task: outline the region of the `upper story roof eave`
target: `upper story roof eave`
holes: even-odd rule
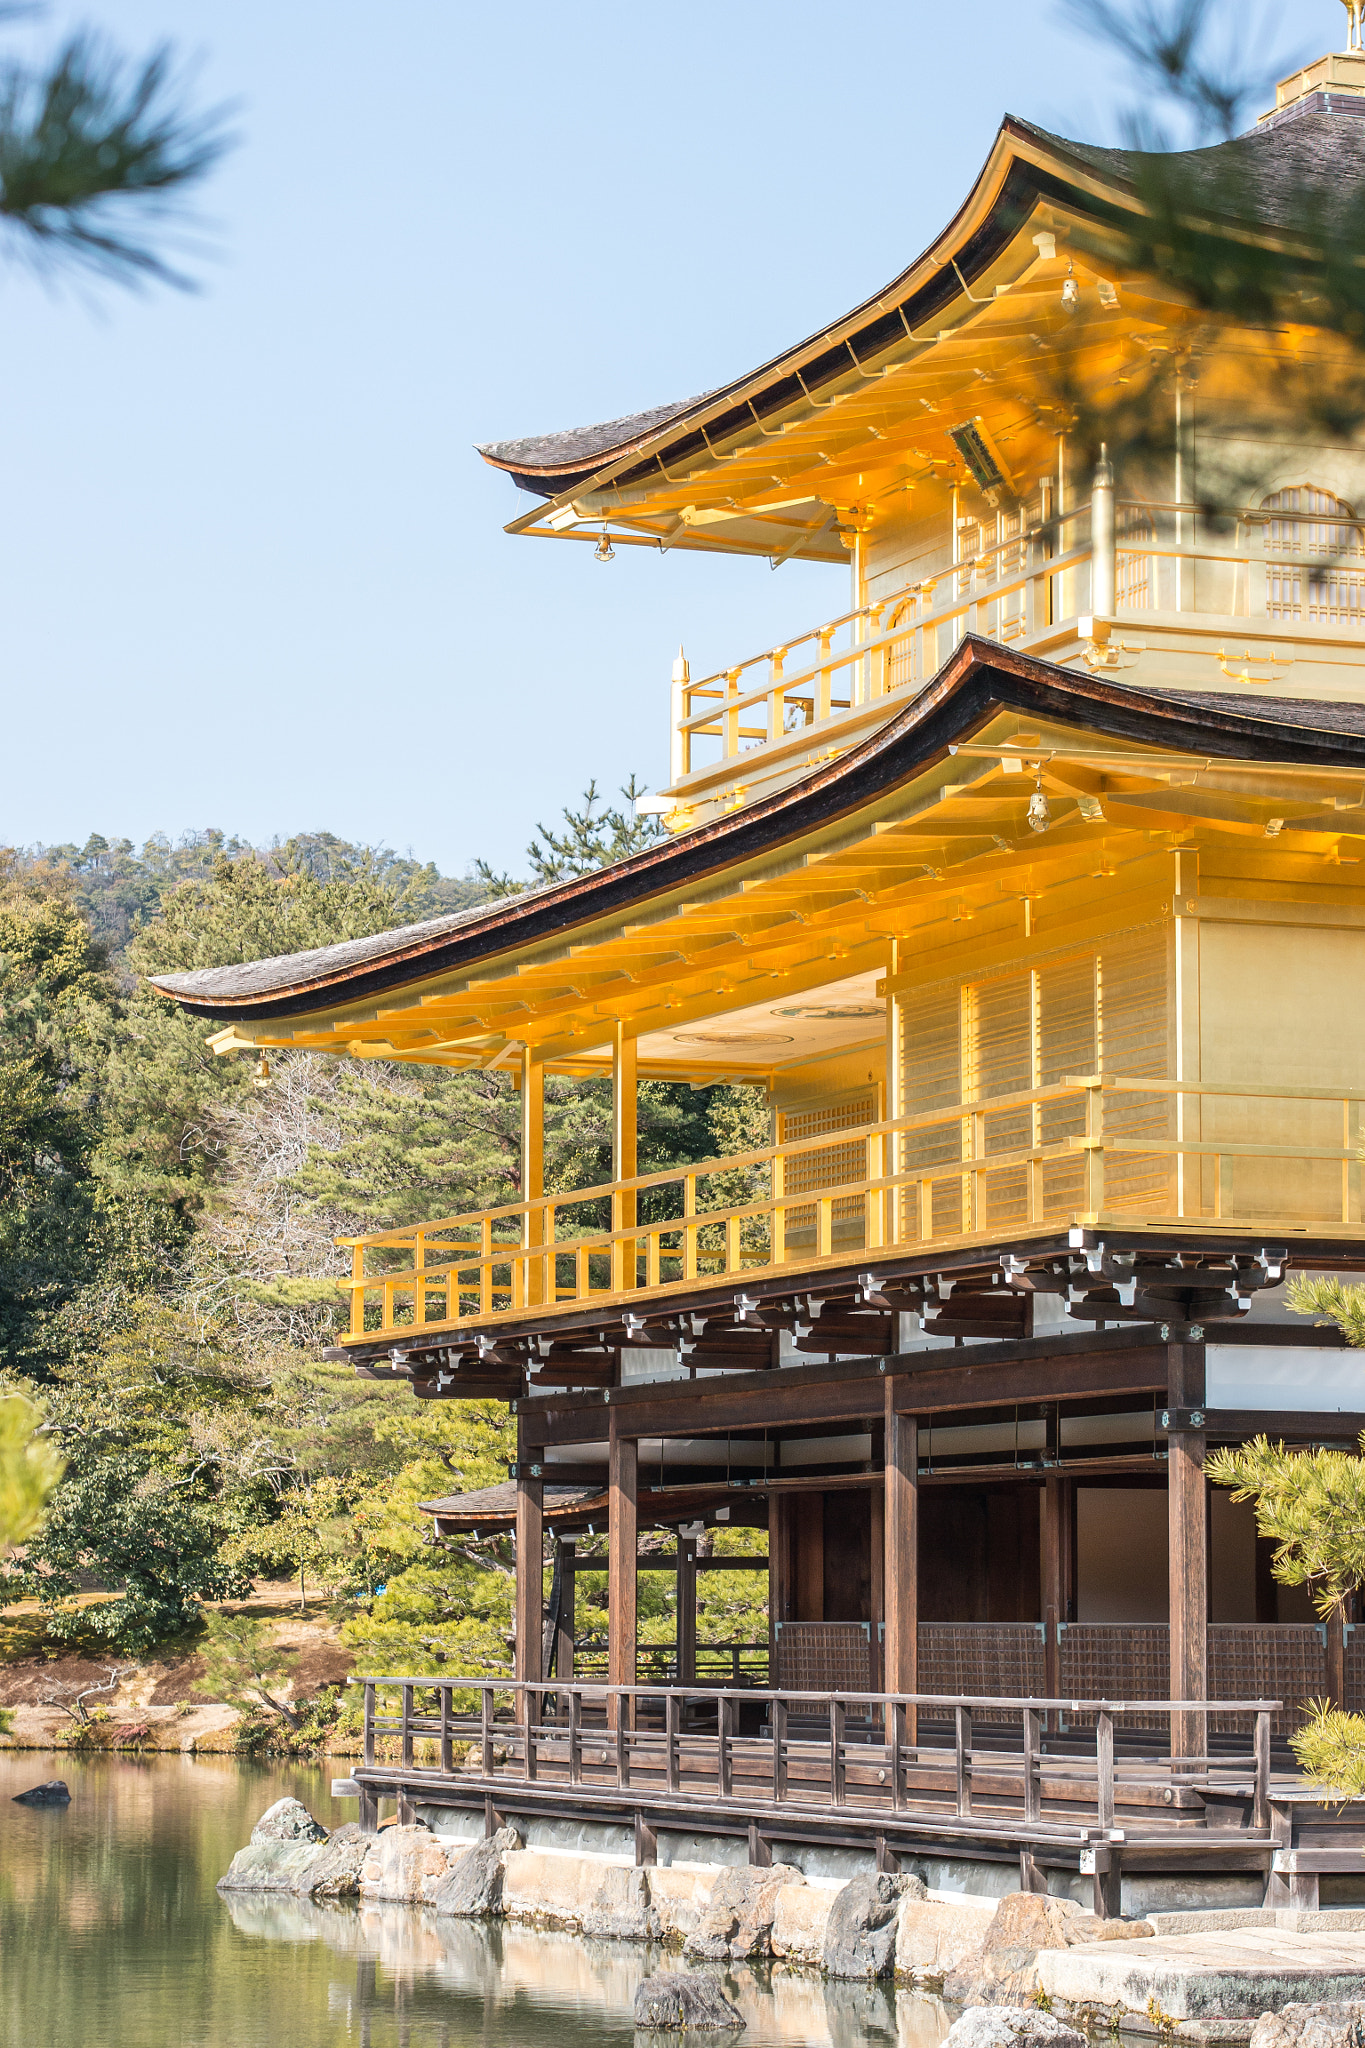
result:
[[[1041,202],[1068,203],[1110,225],[1144,211],[1139,177],[1144,165],[1169,164],[1194,217],[1216,230],[1273,243],[1293,241],[1295,193],[1317,176],[1325,189],[1358,183],[1365,174],[1365,121],[1312,113],[1205,149],[1154,156],[1071,141],[1016,116],[1006,116],[977,178],[957,212],[930,246],[891,282],[847,313],[745,375],[692,400],[561,433],[480,445],[483,460],[510,473],[520,488],[560,504],[629,480],[646,466],[706,459],[709,441],[734,430],[745,407],[774,410],[787,384],[800,400],[799,378],[814,391],[933,322],[979,278]],[[539,507],[511,522],[514,532],[544,516]]]
[[[964,742],[1000,711],[1160,749],[1226,759],[1365,769],[1365,705],[1259,698],[1251,710],[1242,698],[1191,692],[1143,692],[1083,671],[1064,669],[984,640],[967,638],[932,682],[864,742],[776,793],[602,870],[439,919],[306,953],[152,978],[153,985],[193,1015],[224,1025],[334,1013],[441,977],[469,974],[536,947],[707,882],[858,815]]]

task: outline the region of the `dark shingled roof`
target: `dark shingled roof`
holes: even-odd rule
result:
[[[966,737],[993,706],[1011,704],[1028,714],[1227,758],[1358,765],[1365,742],[1365,704],[1116,684],[968,635],[935,678],[849,752],[809,770],[798,781],[733,813],[648,847],[613,866],[450,916],[305,953],[154,978],[154,985],[192,1010],[220,1021],[290,1016],[353,1003],[435,974],[465,971],[492,953],[562,935],[592,918],[607,916],[784,844],[897,786],[947,743]]]
[[[1314,186],[1330,201],[1350,202],[1351,189],[1365,173],[1365,119],[1344,117],[1345,112],[1315,111],[1325,103],[1319,94],[1311,101],[1312,111],[1287,110],[1241,137],[1205,148],[1176,152],[1138,152],[1073,141],[1013,115],[1006,118],[1002,132],[1028,138],[1058,159],[1097,173],[1114,186],[1131,190],[1145,174],[1159,169],[1175,193],[1217,217],[1246,226],[1283,230],[1303,227],[1304,187]],[[511,471],[520,488],[548,496],[571,488],[702,405],[751,384],[764,373],[757,372],[687,401],[561,432],[481,445],[478,450],[489,462]],[[877,318],[901,292],[914,264],[875,297],[824,331],[831,332],[857,319],[861,310]],[[767,367],[775,373],[792,351]]]
[[[654,430],[679,417],[711,395],[706,393],[679,402],[663,405],[612,420],[555,433],[478,445],[477,451],[491,462],[514,470],[580,469],[586,464],[612,454],[628,452]]]
[[[211,968],[147,977],[157,989],[189,999],[254,995],[283,991],[322,975],[329,976],[379,960],[387,961],[401,957],[405,949],[421,952],[431,942],[489,916],[492,902],[470,906],[461,911],[372,934],[367,937],[287,955]],[[556,885],[546,883],[539,888],[516,891],[495,900],[497,908],[527,901]]]
[[[487,1488],[418,1504],[419,1511],[447,1519],[476,1521],[512,1516],[516,1508],[517,1484],[509,1480]],[[558,1486],[547,1484],[544,1488],[544,1505],[547,1510],[571,1507],[600,1493],[602,1488]]]

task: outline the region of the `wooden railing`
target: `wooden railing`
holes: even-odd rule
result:
[[[1114,1829],[1117,1815],[1135,1811],[1157,1821],[1213,1788],[1249,1800],[1252,1831],[1270,1827],[1271,1718],[1280,1701],[1219,1701],[1219,1714],[1233,1718],[1248,1738],[1244,1749],[1172,1755],[1170,1748],[1115,1751],[1115,1731],[1126,1720],[1146,1730],[1176,1716],[1206,1716],[1207,1701],[1014,1699],[860,1691],[829,1695],[787,1691],[503,1681],[483,1678],[371,1677],[364,1680],[364,1768],[398,1764],[412,1785],[462,1774],[501,1783],[560,1784],[609,1792],[704,1797],[709,1806],[899,1811],[921,1805],[938,1808],[982,1832],[1003,1821],[1014,1831],[1063,1827],[1078,1837]],[[1090,1717],[1094,1730],[1094,1756],[1045,1752],[1044,1716]],[[973,1742],[973,1713],[1004,1707],[1018,1714],[1019,1746],[1011,1751],[999,1729],[986,1749]],[[759,1733],[740,1733],[737,1716],[764,1716]],[[951,1731],[949,1741],[927,1734],[930,1722]]]
[[[734,1688],[764,1685],[769,1677],[769,1646],[767,1641],[726,1641],[697,1642],[694,1649],[697,1683],[718,1683]],[[670,1683],[677,1680],[677,1642],[662,1642],[640,1642],[637,1646],[637,1666],[644,1679]],[[577,1641],[574,1650],[574,1678],[587,1678],[606,1673],[608,1662],[608,1644],[605,1636]]]
[[[805,742],[930,679],[967,632],[1022,646],[1053,637],[1093,609],[1089,502],[1032,531],[1016,534],[872,604],[842,614],[755,656],[695,681],[683,670],[675,675],[672,726],[671,781],[735,761],[757,749]],[[1115,552],[1117,611],[1139,626],[1144,612],[1206,614],[1247,620],[1248,629],[1284,639],[1305,620],[1355,639],[1365,632],[1358,571],[1327,563],[1314,584],[1315,566],[1301,554],[1265,548],[1264,529],[1275,513],[1243,512],[1237,516],[1238,544],[1194,538],[1198,523],[1194,507],[1122,501]],[[1313,591],[1346,591],[1350,601],[1314,603]],[[1223,602],[1197,602],[1202,576]],[[1135,519],[1153,530],[1134,530]]]
[[[1093,1074],[1007,1095],[993,1096],[611,1183],[341,1241],[352,1248],[351,1337],[402,1336],[523,1315],[526,1310],[676,1292],[699,1280],[739,1280],[756,1272],[817,1270],[835,1260],[890,1247],[957,1245],[1082,1222],[1182,1223],[1198,1218],[1270,1229],[1321,1225],[1349,1233],[1361,1230],[1361,1091],[1180,1082]],[[820,1181],[820,1154],[837,1154],[846,1175],[850,1149],[861,1146],[864,1172]],[[735,1202],[734,1176],[746,1176],[752,1195]]]

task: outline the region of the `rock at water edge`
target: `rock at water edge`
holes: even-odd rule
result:
[[[692,1959],[717,1960],[761,1958],[771,1954],[771,1934],[777,1899],[784,1886],[805,1884],[804,1874],[793,1867],[777,1864],[767,1867],[726,1868],[715,1881],[710,1899],[685,1947],[685,1954]]]
[[[360,1880],[360,1895],[367,1900],[420,1903],[429,1897],[434,1886],[446,1877],[450,1865],[444,1848],[429,1828],[419,1825],[397,1825],[370,1838]]]
[[[308,1868],[300,1873],[292,1887],[295,1892],[319,1899],[351,1898],[359,1895],[361,1875],[371,1840],[356,1823],[348,1823],[332,1831],[326,1842],[314,1847]]]
[[[19,1803],[31,1806],[63,1806],[70,1803],[71,1793],[63,1780],[51,1780],[30,1789],[21,1794],[15,1795],[12,1803]]]
[[[1037,2007],[979,2006],[965,2011],[949,2030],[941,2048],[1087,2048],[1084,2036],[1055,2016]]]
[[[281,1799],[268,1808],[252,1830],[251,1843],[273,1841],[320,1843],[327,1840],[329,1831],[314,1819],[306,1807],[297,1799],[287,1797]]]
[[[960,1956],[944,1978],[944,1996],[953,2003],[970,2006],[1030,1997],[1039,1989],[1038,1956],[1044,1950],[1061,1950],[1102,1940],[1148,1938],[1152,1930],[1147,1922],[1102,1921],[1071,1899],[1016,1891],[1001,1898],[979,1949]]]
[[[1365,2048],[1365,2000],[1312,2003],[1290,2003],[1277,2012],[1261,2014],[1251,2034],[1249,2048]]]
[[[877,1979],[893,1973],[899,1908],[902,1896],[927,1897],[927,1888],[919,1877],[882,1872],[853,1878],[835,1896],[826,1927],[822,1960],[827,1975],[842,1979]]]
[[[641,2030],[706,2030],[743,2029],[745,2022],[720,1987],[718,1980],[704,1972],[661,1973],[644,1981],[637,1990],[634,2005],[634,2025]]]
[[[467,1849],[428,1892],[427,1898],[438,1914],[446,1917],[475,1918],[496,1916],[502,1913],[506,1853],[521,1848],[521,1838],[516,1829],[507,1826]]]
[[[584,1934],[604,1938],[645,1941],[657,1940],[660,1932],[660,1917],[653,1908],[649,1875],[643,1867],[609,1866],[603,1872],[602,1882],[583,1911],[581,1925]]]

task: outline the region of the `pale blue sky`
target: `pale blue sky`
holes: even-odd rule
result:
[[[843,571],[623,550],[605,567],[584,546],[508,539],[500,528],[528,503],[470,444],[597,420],[706,389],[755,365],[883,284],[922,248],[962,200],[1006,108],[1085,139],[1113,140],[1118,100],[1112,66],[1033,0],[817,6],[798,0],[476,7],[429,0],[96,0],[48,22],[95,18],[133,50],[168,32],[201,58],[202,96],[239,99],[242,145],[205,193],[219,251],[197,296],[53,298],[12,267],[0,277],[0,571],[7,740],[0,841],[26,843],[215,825],[257,838],[321,828],[410,850],[458,874],[476,854],[514,868],[536,818],[553,816],[593,774],[611,789],[633,770],[652,788],[667,770],[668,669],[680,638],[695,672],[747,655],[843,607]],[[1340,0],[1308,0],[1289,25],[1311,55],[1344,41]]]

